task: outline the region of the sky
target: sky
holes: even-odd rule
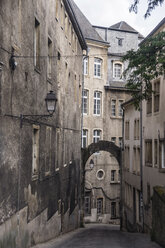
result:
[[[93,26],[94,25],[108,27],[121,21],[125,21],[126,22],[144,36],[147,36],[157,25],[165,16],[165,3],[160,7],[161,6],[156,7],[151,13],[151,16],[146,19],[144,17],[145,11],[147,8],[147,0],[140,0],[140,3],[138,9],[138,14],[133,13],[135,12],[130,13],[129,8],[133,0],[74,0],[77,5]]]

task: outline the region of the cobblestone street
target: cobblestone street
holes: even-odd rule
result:
[[[44,244],[40,244],[32,248],[129,248],[127,247],[134,248],[160,248],[160,246],[159,245],[155,243],[150,241],[150,237],[148,235],[144,234],[134,233],[120,232],[120,231],[118,226],[106,225],[98,225],[94,224],[96,225],[86,225],[86,228],[82,228],[64,235],[59,237]]]

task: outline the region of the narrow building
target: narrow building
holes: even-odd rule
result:
[[[81,91],[83,50],[86,50],[87,46],[69,1],[53,0],[20,1],[0,1],[0,8],[0,134],[0,247],[9,247],[11,243],[13,247],[28,247],[55,237],[63,233],[78,227],[80,223],[80,208],[81,186],[80,172],[81,154]],[[56,108],[54,113],[53,106],[47,106],[50,113],[46,111],[45,98],[56,101]]]

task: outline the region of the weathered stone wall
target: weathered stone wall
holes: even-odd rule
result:
[[[33,1],[17,0],[19,1],[1,0],[0,5],[0,60],[4,65],[0,74],[0,170],[0,247],[15,247],[19,244],[21,248],[28,247],[37,243],[47,240],[56,236],[61,232],[65,232],[77,227],[79,223],[80,197],[80,190],[81,126],[80,110],[81,100],[82,48],[68,13],[68,31],[67,33],[60,18],[56,17],[56,0],[39,0]],[[53,90],[56,94],[58,99],[56,112],[52,118],[37,120],[29,117],[30,121],[23,121],[23,127],[20,129],[20,114],[42,115],[47,114],[45,106],[45,97],[49,90]],[[32,177],[33,124],[37,125],[39,129],[39,158],[38,171],[36,177]],[[40,66],[39,71],[34,65],[34,40],[35,18],[40,22]],[[52,72],[51,79],[47,76],[48,46],[48,36],[52,41]],[[9,61],[13,48],[14,50],[15,59],[18,64],[13,72],[9,65]],[[46,141],[46,131],[48,127],[52,129],[49,150]],[[61,5],[61,1],[59,1],[59,12],[65,14],[65,4]],[[71,38],[71,27],[74,34],[74,42]],[[49,159],[49,171],[45,170],[48,166]]]
[[[164,248],[165,246],[165,224],[164,226],[165,220],[165,187],[158,186],[154,186],[154,191],[152,199],[152,227],[151,236],[152,240],[156,241],[157,242]]]

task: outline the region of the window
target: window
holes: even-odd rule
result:
[[[84,89],[82,93],[82,113],[84,114],[88,114],[88,90]]]
[[[94,58],[94,76],[97,77],[101,78],[101,64],[102,60],[98,58]]]
[[[149,99],[148,98],[146,105],[147,103],[147,114],[151,114],[152,112],[152,96],[150,96]]]
[[[36,175],[38,173],[39,163],[39,127],[37,126],[33,126],[33,132],[32,143],[33,141],[32,146],[33,146],[32,149],[32,175]]]
[[[101,113],[101,92],[97,91],[95,91],[94,94],[94,115],[100,115]]]
[[[129,131],[130,128],[129,121],[126,121],[125,124],[125,139],[128,140],[129,140],[129,133],[130,129]]]
[[[128,172],[130,168],[130,151],[129,146],[126,146],[125,149],[124,155],[124,159],[125,163],[124,161],[125,168]]]
[[[82,134],[82,148],[86,148],[88,144],[88,130],[83,129]]]
[[[35,21],[35,25],[34,40],[34,66],[39,69],[40,69],[40,24],[37,20],[36,18]]]
[[[159,111],[159,107],[160,103],[159,105],[160,99],[160,81],[158,81],[154,83],[154,112],[158,112]]]
[[[93,143],[97,143],[101,138],[101,130],[94,130],[93,135]]]
[[[102,170],[98,170],[97,173],[97,178],[100,180],[104,178],[105,174],[106,173]]]
[[[115,117],[116,115],[116,100],[112,99],[111,102],[111,116]]]
[[[151,200],[151,192],[150,185],[151,184],[147,183],[147,204],[150,204]]]
[[[86,56],[84,59],[84,75],[88,75],[88,58]]]
[[[122,137],[119,137],[119,146],[121,149],[122,145]]]
[[[85,196],[84,202],[85,214],[87,215],[91,213],[90,199],[90,196]]]
[[[123,45],[123,38],[117,38],[118,40],[118,45],[121,46]]]
[[[116,202],[111,202],[111,218],[116,218]]]
[[[98,198],[97,201],[97,213],[98,215],[103,214],[103,198]]]
[[[164,145],[164,141],[160,141],[159,150],[159,160],[160,168],[163,168],[164,170],[165,166],[165,156]]]
[[[122,64],[118,63],[115,63],[114,66],[114,78],[119,80],[120,78],[121,80],[122,70]]]
[[[47,73],[49,80],[51,78],[52,68],[52,42],[48,37],[48,69]]]
[[[114,182],[116,178],[116,170],[111,170],[111,182]]]
[[[58,169],[60,164],[60,160],[61,156],[60,157],[61,144],[61,140],[60,129],[57,129],[56,136],[56,162],[55,169],[57,170]]]
[[[121,178],[120,169],[118,172],[118,180],[120,183]]]
[[[146,165],[150,165],[151,167],[152,163],[152,140],[146,140],[145,143],[145,163]]]
[[[45,172],[47,172],[45,173],[50,172],[51,166],[51,144],[52,128],[50,127],[46,127],[46,137],[45,146],[46,150],[45,155]]]
[[[136,151],[136,158],[137,162],[136,160],[137,166],[136,165],[137,168],[137,173],[140,174],[140,148],[138,147]]]
[[[158,164],[158,143],[156,139],[154,141],[154,164],[156,168]]]
[[[119,100],[118,103],[118,116],[121,117],[123,116],[123,111],[122,106],[121,106],[124,101],[123,100]]]
[[[111,141],[115,144],[116,144],[116,137],[111,137]]]

